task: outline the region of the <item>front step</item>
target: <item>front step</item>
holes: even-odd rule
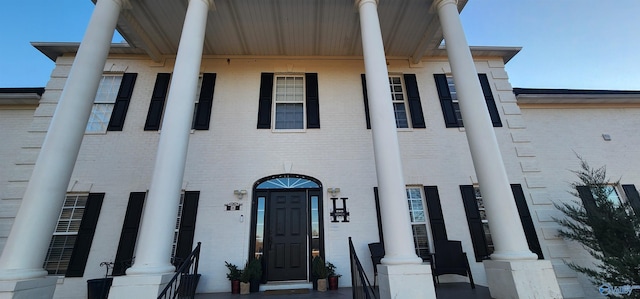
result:
[[[297,289],[313,289],[313,284],[307,281],[280,281],[278,282],[269,282],[265,284],[260,285],[260,291],[276,290]]]

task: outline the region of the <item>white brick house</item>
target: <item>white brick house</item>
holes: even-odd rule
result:
[[[242,265],[248,259],[260,255],[266,268],[262,289],[277,281],[295,281],[297,285],[309,282],[311,256],[320,255],[338,266],[342,285],[350,286],[347,238],[352,237],[366,269],[372,271],[367,243],[384,241],[389,259],[382,266],[395,275],[381,276],[382,298],[435,298],[432,286],[405,288],[413,280],[431,282],[430,268],[422,261],[438,239],[461,240],[477,284],[489,286],[493,296],[596,297],[596,289],[565,266],[562,260],[585,258],[579,248],[556,238],[553,201],[570,200],[566,191],[576,164],[572,149],[596,164],[618,163],[607,169],[629,185],[638,182],[633,160],[633,130],[639,93],[569,91],[517,89],[515,96],[504,67],[520,48],[468,47],[459,26],[458,11],[467,1],[380,1],[337,1],[277,4],[273,1],[161,1],[103,0],[98,3],[83,43],[43,43],[34,45],[57,64],[41,98],[26,110],[5,109],[23,104],[0,96],[2,136],[0,182],[2,200],[0,278],[8,293],[20,295],[22,282],[34,283],[41,297],[83,298],[87,280],[104,276],[103,261],[117,262],[112,299],[127,293],[150,299],[173,273],[172,256],[184,257],[197,242],[202,242],[198,293],[228,292],[225,261]],[[332,197],[345,198],[349,217],[334,219]],[[299,232],[279,239],[275,233],[280,216]],[[117,28],[130,44],[111,44],[108,29]],[[518,271],[499,270],[519,266],[535,277],[531,288]],[[281,254],[275,243],[298,249],[296,254]],[[284,271],[273,263],[281,256],[287,256]],[[157,282],[140,289],[136,284],[144,279]],[[83,211],[89,220],[72,218],[76,211]],[[290,208],[281,216],[278,199]],[[464,279],[453,276],[441,278],[443,282]],[[598,125],[593,119],[617,119]],[[61,246],[50,246],[51,233]],[[444,34],[449,50],[439,46]],[[76,246],[74,240],[83,240],[87,246]],[[518,295],[509,293],[508,280]],[[608,134],[612,141],[603,141],[602,134]],[[175,228],[178,213],[182,224]],[[132,267],[123,266],[135,258]]]

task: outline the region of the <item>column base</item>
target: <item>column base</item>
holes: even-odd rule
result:
[[[492,298],[563,298],[552,266],[551,262],[546,260],[522,261],[486,260],[483,262],[485,269],[490,293]]]
[[[432,277],[431,268],[427,262],[420,264],[412,264],[394,265],[382,264],[378,265],[378,274],[380,297],[381,299],[402,298],[412,298],[435,299],[436,295]]]
[[[57,277],[47,277],[24,280],[12,280],[0,281],[0,299],[13,299],[36,298],[53,298],[57,281]]]
[[[157,298],[160,293],[171,279],[175,273],[171,273],[167,274],[145,275],[129,275],[114,277],[113,282],[109,293],[108,299],[131,298]]]

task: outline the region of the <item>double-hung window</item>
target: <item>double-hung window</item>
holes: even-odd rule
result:
[[[393,104],[394,112],[396,123],[397,128],[409,128],[409,118],[407,114],[406,104],[401,77],[399,76],[390,76],[389,80],[391,95],[391,99]]]
[[[422,109],[421,101],[418,89],[418,82],[415,74],[405,74],[401,75],[393,75],[389,76],[389,85],[391,96],[391,101],[395,117],[396,128],[426,128],[425,120]],[[371,122],[376,120],[370,117],[369,112],[369,104],[368,93],[366,85],[366,77],[363,73],[361,76],[362,82],[364,105],[367,128],[371,130]]]
[[[105,133],[107,129],[114,107],[123,76],[121,75],[103,75],[99,84],[98,91],[97,91],[90,117],[85,132],[88,133]]]
[[[304,76],[276,76],[275,89],[274,122],[274,128],[277,130],[300,130],[305,128],[304,119],[305,121],[304,104]]]
[[[71,257],[84,212],[87,199],[87,194],[75,194],[73,195],[67,195],[53,236],[46,256],[44,268],[51,274],[65,274]]]
[[[430,257],[429,234],[426,204],[425,203],[421,187],[407,187],[406,191],[412,230],[414,242],[414,247],[417,255],[425,260]]]
[[[459,105],[459,99],[453,77],[451,75],[441,74],[434,74],[435,81],[446,127],[448,128],[463,127],[462,116]],[[492,92],[489,80],[487,74],[478,74],[479,83],[480,83],[487,108],[493,127],[502,127],[502,123],[498,111]],[[482,111],[474,111],[470,113],[482,113]]]

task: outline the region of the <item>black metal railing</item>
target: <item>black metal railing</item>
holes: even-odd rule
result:
[[[201,242],[198,242],[196,247],[191,253],[177,269],[175,274],[157,298],[160,299],[189,298],[194,299],[196,289],[200,276],[198,273],[198,267],[201,244]]]
[[[355,251],[351,238],[349,236],[349,247],[350,255],[351,273],[352,283],[353,299],[376,299],[378,298],[377,294],[375,290],[371,285],[365,272],[364,271]]]

